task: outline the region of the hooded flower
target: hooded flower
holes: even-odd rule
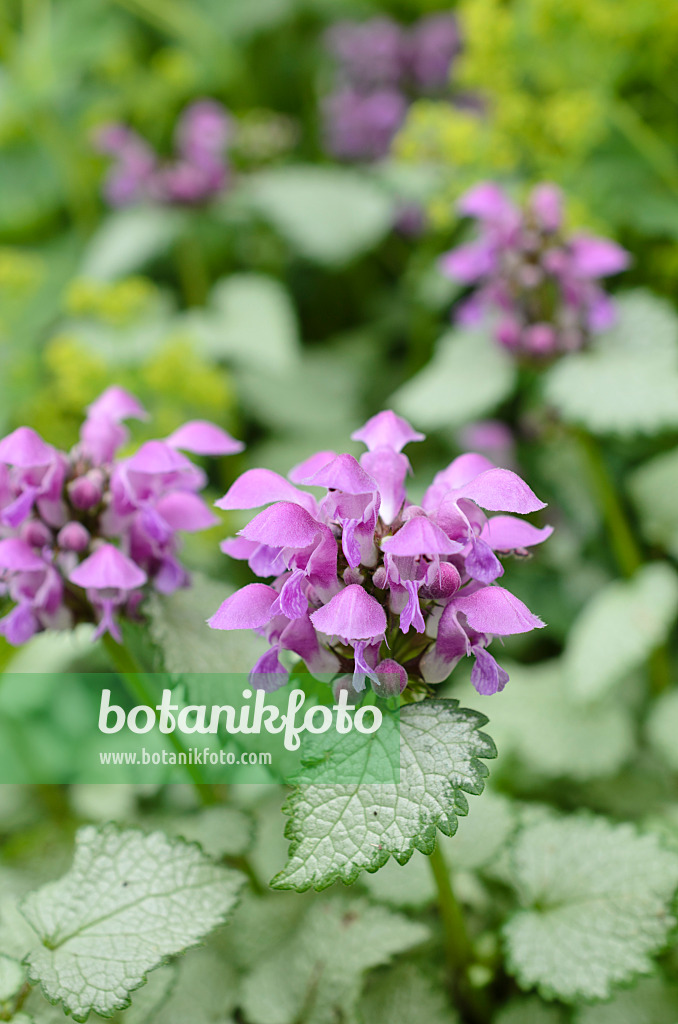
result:
[[[619,273],[629,265],[629,254],[613,241],[584,234],[567,234],[563,226],[562,193],[553,185],[543,184],[533,189],[523,209],[514,205],[496,184],[483,183],[470,190],[458,202],[459,213],[477,220],[477,234],[473,241],[459,246],[444,255],[439,263],[443,274],[474,289],[457,311],[460,323],[476,324],[488,314],[493,318],[496,341],[517,354],[541,359],[582,348],[592,334],[612,326],[615,307],[598,283],[601,278]]]
[[[189,576],[179,560],[179,533],[205,529],[219,521],[197,492],[204,486],[205,474],[178,449],[209,455],[239,451],[243,446],[216,425],[202,421],[187,422],[164,441],[147,441],[131,458],[119,459],[116,452],[129,438],[124,419],[147,419],[147,414],[136,398],[119,387],[111,387],[89,406],[78,444],[69,452],[58,452],[29,428],[22,427],[0,440],[0,592],[14,603],[0,623],[0,632],[14,646],[26,642],[34,633],[47,629],[67,629],[82,621],[97,622],[97,636],[107,631],[120,640],[119,616],[134,616],[149,584],[165,594],[189,582]]]
[[[335,679],[335,686],[364,690],[368,677],[376,692],[393,696],[409,686],[416,693],[447,678],[457,661],[467,656],[475,658],[472,679],[481,694],[502,690],[507,677],[486,649],[494,637],[525,632],[544,624],[495,580],[505,572],[499,557],[512,552],[521,553],[550,536],[551,527],[539,527],[516,517],[543,509],[543,505],[517,473],[496,467],[486,458],[473,452],[459,457],[436,476],[419,506],[409,503],[404,484],[411,465],[401,449],[424,438],[395,413],[385,410],[352,435],[369,449],[357,460],[351,455],[320,451],[292,469],[288,479],[264,469],[247,470],[216,505],[223,508],[263,508],[237,536],[223,543],[225,553],[248,561],[253,572],[271,583],[252,583],[227,598],[208,623],[214,629],[253,629],[269,641],[270,647],[251,671],[252,685],[269,690],[284,684],[288,675],[282,651],[295,652],[312,672]],[[300,488],[305,485],[327,489],[319,500]]]

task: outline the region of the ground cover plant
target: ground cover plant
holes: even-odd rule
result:
[[[9,0],[0,22],[0,1021],[22,1024],[112,1019],[119,1024],[643,1024],[678,1024],[678,645],[678,131],[673,69],[678,55],[678,16],[669,2],[497,0],[252,0],[242,3],[129,0]],[[242,759],[221,775],[187,757],[193,746],[227,741],[198,728],[136,743],[170,751],[179,772],[85,771],[86,759],[115,740],[97,729],[96,703],[105,684],[111,719],[143,721],[147,707],[226,704],[235,679],[253,705],[284,710],[296,691],[320,714],[349,703],[368,722],[383,714],[384,732],[305,736],[299,758],[280,743],[278,772],[259,757],[274,743],[268,735],[227,737]]]

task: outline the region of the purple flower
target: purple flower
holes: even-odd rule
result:
[[[426,93],[444,90],[448,87],[454,59],[460,51],[461,43],[457,21],[453,14],[440,13],[427,16],[419,20],[412,28],[409,40],[409,70],[414,81],[419,89]]]
[[[522,515],[545,507],[516,473],[496,466],[476,453],[463,454],[437,475],[418,506],[408,502],[404,483],[410,466],[402,447],[424,438],[404,420],[388,410],[373,417],[351,436],[369,449],[357,460],[349,454],[320,451],[292,469],[289,480],[266,469],[252,469],[244,473],[217,504],[226,509],[265,507],[235,536],[221,546],[228,555],[248,561],[253,573],[271,583],[252,583],[228,597],[208,623],[213,629],[253,629],[268,640],[269,648],[251,672],[252,685],[269,690],[284,684],[288,675],[282,651],[297,653],[311,672],[335,678],[335,687],[344,688],[349,677],[355,690],[363,690],[368,677],[377,693],[394,696],[408,685],[416,694],[447,678],[459,658],[474,656],[473,681],[480,693],[495,693],[505,685],[506,675],[486,650],[493,637],[525,632],[543,625],[517,598],[494,582],[504,571],[499,555],[523,550],[548,538],[551,527],[539,528],[512,515],[487,516],[488,511]],[[320,501],[299,488],[305,485],[327,489]]]
[[[11,644],[21,644],[43,629],[67,629],[82,621],[97,622],[96,637],[107,631],[120,640],[116,615],[135,616],[148,584],[165,593],[188,584],[189,576],[179,560],[179,533],[206,529],[218,520],[197,492],[205,485],[205,474],[176,448],[212,455],[239,451],[243,446],[216,425],[203,421],[188,422],[163,441],[148,441],[128,459],[118,459],[118,449],[129,440],[122,420],[148,418],[144,409],[132,394],[112,386],[88,407],[79,441],[70,452],[58,452],[29,428],[22,427],[0,440],[0,592],[14,603],[10,611],[0,622],[0,631]]]
[[[374,18],[362,23],[347,21],[338,22],[329,29],[326,35],[326,46],[337,61],[340,78],[364,89],[376,86],[396,86],[407,69],[407,47],[405,31],[392,19],[384,16]]]
[[[345,160],[377,160],[387,155],[394,137],[404,121],[407,108],[407,100],[397,89],[384,87],[366,94],[347,86],[331,94],[324,100],[325,134],[328,151],[337,158]]]
[[[563,228],[563,194],[551,183],[535,187],[522,210],[513,204],[495,183],[483,183],[470,190],[458,202],[459,213],[475,218],[479,227],[474,240],[454,248],[440,259],[442,274],[475,288],[456,312],[460,324],[478,324],[488,313],[494,321],[495,338],[505,349],[540,360],[583,347],[591,334],[608,328],[614,321],[614,306],[598,283],[599,279],[622,271],[629,265],[629,253],[612,241],[582,234],[567,236]]]
[[[455,18],[447,13],[423,18],[409,29],[386,17],[378,17],[362,22],[341,21],[326,33],[326,45],[335,62],[335,85],[322,104],[325,143],[329,152],[339,159],[352,161],[377,160],[387,155],[394,137],[403,123],[411,100],[419,96],[437,94],[447,89],[453,60],[459,49],[459,37]],[[422,212],[416,209],[404,225],[405,229],[419,230]]]
[[[104,186],[104,195],[113,206],[123,206],[147,200],[167,204],[193,205],[203,203],[222,192],[230,183],[231,173],[226,157],[226,150],[232,136],[232,121],[220,103],[208,99],[195,102],[184,110],[177,123],[175,133],[176,158],[162,162],[146,141],[126,126],[119,124],[106,125],[98,134],[96,144],[99,151],[113,157],[114,163],[107,176]]]

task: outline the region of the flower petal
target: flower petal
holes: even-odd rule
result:
[[[470,627],[480,633],[502,635],[510,635],[528,632],[536,628],[543,628],[546,624],[532,613],[525,604],[507,590],[497,586],[487,586],[467,595],[463,593],[452,599],[451,604],[456,611],[464,613]]]

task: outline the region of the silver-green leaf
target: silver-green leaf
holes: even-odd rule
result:
[[[639,835],[631,825],[614,825],[600,817],[581,815],[543,822],[521,832],[516,840],[512,861],[512,880],[523,908],[513,915],[504,927],[508,968],[525,990],[536,986],[542,995],[569,1001],[609,998],[614,986],[653,970],[652,956],[662,948],[675,921],[670,907],[678,882],[678,856],[662,848],[654,835]]]
[[[456,428],[473,419],[491,411],[512,392],[516,378],[515,365],[507,354],[483,331],[453,329],[446,332],[438,341],[431,361],[392,396],[391,402],[395,409],[419,424],[423,429]]]
[[[571,355],[559,361],[547,372],[545,397],[568,422],[583,426],[595,433],[626,436],[649,435],[678,426],[678,319],[669,304],[647,293],[633,292],[618,301],[618,325],[596,340],[589,351]]]
[[[614,581],[603,588],[585,605],[570,631],[564,658],[566,676],[573,693],[582,700],[593,700],[604,694],[616,683],[643,664],[654,648],[665,639],[678,613],[678,576],[668,561],[646,564],[629,581]]]
[[[356,1021],[355,1006],[359,997],[363,975],[369,968],[388,963],[393,956],[423,942],[430,936],[427,926],[380,907],[374,907],[364,900],[333,899],[314,903],[295,933],[262,960],[244,980],[242,1005],[246,1018],[259,1024],[294,1024],[303,1019],[304,1024],[334,1024],[338,1021]]]
[[[285,833],[291,841],[288,864],[271,882],[275,888],[322,889],[339,880],[350,885],[363,870],[376,871],[392,856],[401,864],[406,863],[416,849],[429,855],[435,847],[437,829],[449,837],[457,831],[457,815],[469,812],[465,793],[481,794],[489,770],[482,760],[497,756],[493,741],[480,730],[488,721],[481,713],[459,708],[456,700],[433,699],[407,706],[400,714],[400,782],[396,784],[305,784],[294,791],[285,808],[290,817]]]
[[[106,1017],[130,1004],[130,994],[144,983],[147,972],[157,967],[167,958],[194,945],[225,920],[235,904],[244,878],[241,873],[213,864],[197,846],[155,832],[150,835],[109,825],[101,829],[88,826],[77,832],[74,863],[66,875],[25,897],[21,910],[41,941],[26,957],[30,980],[41,985],[48,1000],[61,1003],[76,1021],[85,1021],[92,1010]]]

